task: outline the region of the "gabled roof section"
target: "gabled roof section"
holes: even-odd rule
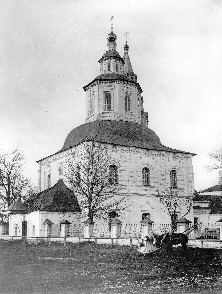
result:
[[[102,74],[98,76],[91,82],[82,88],[86,91],[89,86],[94,83],[98,81],[121,81],[131,83],[136,85],[140,93],[142,93],[142,89],[139,83],[138,83],[130,76],[126,74],[112,73],[110,73],[106,74]]]
[[[83,124],[78,127],[73,129],[68,135],[61,150],[52,155],[58,154],[62,152],[78,145],[84,142],[90,141],[94,141],[99,143],[103,143],[124,146],[129,147],[133,147],[142,148],[148,150],[163,151],[176,153],[189,154],[193,156],[197,154],[184,151],[173,149],[162,145],[159,138],[154,131],[141,124],[136,123],[127,121],[102,120],[98,120]],[[36,162],[44,160],[44,158]],[[51,155],[45,158],[53,156]]]
[[[97,120],[82,125],[72,130],[68,135],[64,143],[63,147],[61,151],[63,151],[80,144],[80,143],[93,140],[99,143],[105,143],[124,146],[130,147],[134,147],[143,148],[149,150],[167,151],[169,152],[193,154],[188,152],[181,151],[167,147],[161,144],[159,137],[155,133],[155,132],[145,126],[137,123],[125,121],[103,120]]]
[[[213,186],[204,190],[201,191],[201,193],[212,192],[217,192],[222,191],[222,185],[216,185],[214,186]]]
[[[207,195],[196,195],[193,200],[194,200],[194,208],[199,209],[199,206],[195,206],[195,202],[204,202],[202,203],[210,202],[209,207],[206,208],[204,207],[200,209],[210,209],[210,214],[218,214],[222,213],[222,198],[221,196]]]
[[[114,51],[110,50],[108,51],[107,51],[103,54],[102,58],[98,61],[100,63],[104,60],[108,59],[113,58],[120,60],[124,63],[124,60],[117,51],[113,50]]]
[[[64,184],[63,180],[60,179],[54,186],[48,189],[41,192],[34,196],[32,196],[26,201],[27,209],[27,213],[29,213],[35,211],[39,211],[62,212],[79,212],[81,211],[76,197],[75,198],[74,192],[70,189]]]
[[[11,214],[22,214],[26,211],[26,207],[25,203],[20,200],[22,199],[19,199],[13,203],[9,206],[8,211],[10,211]]]

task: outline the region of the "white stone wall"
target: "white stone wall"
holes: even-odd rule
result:
[[[181,197],[193,196],[194,186],[192,160],[192,155],[188,154],[157,151],[149,151],[144,149],[132,147],[114,146],[106,144],[104,146],[108,149],[114,164],[118,166],[118,171],[119,183],[121,187],[116,197],[122,196],[127,196],[128,208],[122,217],[122,221],[125,223],[139,223],[142,219],[142,213],[150,213],[151,220],[154,221],[157,226],[166,223],[170,223],[170,218],[164,206],[159,203],[158,193],[160,194],[170,187],[170,170],[174,168],[176,169],[177,175],[178,195]],[[43,190],[44,182],[44,173],[50,170],[51,172],[51,185],[53,186],[61,176],[58,175],[58,166],[65,161],[65,156],[70,153],[67,151],[49,157],[38,164],[41,166],[41,190]],[[142,181],[142,169],[147,166],[150,170],[150,186],[143,186]],[[186,207],[183,207],[178,213],[181,218],[186,212]],[[193,222],[193,209],[186,217]],[[79,145],[77,148],[82,148],[83,145]]]
[[[67,212],[68,213],[49,212],[36,211],[25,215],[15,214],[10,215],[9,220],[9,236],[15,236],[15,226],[19,227],[17,231],[17,236],[22,236],[22,221],[27,221],[27,237],[46,237],[45,231],[45,227],[44,223],[47,218],[53,223],[52,228],[52,237],[60,237],[60,223],[62,220],[66,220],[70,222],[70,232],[74,232],[81,225],[80,218],[80,213],[77,213]]]
[[[17,236],[22,236],[22,222],[24,219],[24,215],[20,214],[13,214],[9,215],[9,236],[14,236],[16,235],[15,228],[16,226],[17,228]]]
[[[86,122],[93,121],[97,119],[104,119],[119,120],[130,121],[134,122],[141,123],[141,115],[142,105],[141,96],[136,85],[132,83],[132,84],[125,82],[121,82],[115,81],[117,82],[99,82],[92,85],[86,90]],[[111,91],[112,99],[112,111],[104,111],[104,91]],[[130,95],[130,111],[126,112],[125,109],[125,94],[126,90]],[[92,100],[93,106],[93,112],[90,111],[90,100]],[[93,97],[91,96],[94,92]]]

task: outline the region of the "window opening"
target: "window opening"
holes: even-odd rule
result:
[[[111,165],[109,168],[109,182],[111,185],[115,185],[118,184],[118,169],[116,165]]]
[[[48,188],[52,187],[51,186],[51,174],[48,174]]]
[[[108,62],[107,69],[108,67],[108,71],[110,71],[110,62]]]
[[[112,220],[119,216],[116,211],[112,211],[108,213],[108,223],[109,231],[111,231],[111,224]]]
[[[143,167],[142,174],[142,181],[144,186],[149,186],[150,184],[150,172],[149,168],[145,167],[144,169]]]
[[[177,188],[177,180],[176,169],[172,169],[170,172],[170,187],[173,189]]]
[[[105,93],[104,91],[104,110],[108,111],[112,110],[112,101],[111,92],[106,91]]]
[[[150,213],[143,213],[142,216],[142,221],[145,219],[150,219]]]
[[[126,112],[130,111],[130,96],[128,92],[126,92],[125,95],[125,110]]]

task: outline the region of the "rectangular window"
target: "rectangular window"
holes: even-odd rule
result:
[[[52,187],[51,186],[51,174],[48,174],[48,188]]]
[[[112,110],[112,96],[110,91],[105,91],[104,94],[104,109],[105,111],[109,111]]]
[[[107,68],[108,66],[108,71],[110,71],[110,62],[108,62]]]
[[[125,95],[125,112],[126,112],[130,111],[130,97],[129,93],[126,92]]]
[[[93,91],[92,93],[90,90],[89,100],[88,115],[89,115],[93,114],[94,110],[94,100],[95,92]]]

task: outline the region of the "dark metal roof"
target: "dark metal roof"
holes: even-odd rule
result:
[[[213,186],[202,191],[200,192],[202,193],[205,192],[203,193],[208,192],[215,192],[222,191],[222,185],[216,185],[214,186]]]
[[[124,60],[117,51],[113,50],[108,50],[110,51],[106,51],[103,55],[102,58],[97,62],[102,62],[105,58],[105,60],[111,58],[116,58],[120,60],[124,63]]]
[[[86,91],[87,87],[88,87],[92,84],[97,81],[121,81],[134,84],[137,86],[140,92],[141,93],[142,93],[142,89],[139,83],[137,83],[134,79],[134,77],[132,77],[126,74],[110,73],[106,74],[102,74],[98,76],[91,82],[82,88]]]
[[[193,154],[188,152],[181,151],[167,147],[161,144],[159,137],[155,133],[155,132],[145,126],[137,123],[125,121],[100,120],[96,120],[82,125],[72,130],[68,135],[61,150],[62,151],[66,150],[79,144],[83,142],[93,140],[100,143],[105,143],[130,147],[134,147],[143,148],[148,150],[169,151],[169,152]]]
[[[48,189],[41,192],[34,196],[31,196],[26,202],[27,209],[26,212],[28,213],[34,211],[40,211],[63,212],[80,212],[80,208],[76,197],[74,194],[75,193],[64,184],[63,180],[60,179],[54,186]]]
[[[209,195],[196,195],[193,200],[194,202],[194,208],[199,209],[198,204],[196,207],[195,202],[195,201],[199,202],[204,201],[202,202],[210,201],[209,208],[202,208],[205,209],[210,209],[210,214],[218,214],[222,213],[222,198],[221,196]]]
[[[191,221],[187,219],[184,217],[185,218],[181,218],[176,222],[179,223],[191,223]]]
[[[18,199],[17,201],[13,203],[9,206],[8,211],[10,211],[10,213],[14,213],[18,214],[21,213],[21,214],[25,212],[26,210],[26,205],[24,204],[25,203],[20,200],[22,199]]]

